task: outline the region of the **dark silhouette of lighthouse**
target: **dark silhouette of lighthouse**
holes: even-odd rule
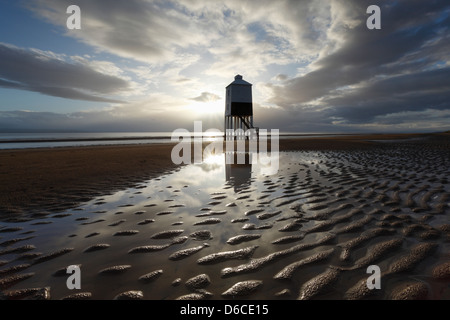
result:
[[[252,84],[244,80],[241,75],[236,75],[235,80],[226,87],[225,124],[224,126],[225,130],[225,136],[227,140],[233,139],[244,139],[249,136],[243,133],[250,129],[256,129],[252,133],[257,134],[257,128],[254,128],[253,123],[252,87]],[[230,132],[234,133],[230,136]],[[241,129],[243,130],[236,130]]]

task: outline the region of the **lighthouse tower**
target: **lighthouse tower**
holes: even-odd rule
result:
[[[252,88],[252,84],[244,80],[241,75],[236,75],[235,80],[226,87],[225,123],[224,127],[227,140],[232,139],[228,133],[231,129],[233,133],[239,128],[241,133],[249,129],[254,129],[253,124]],[[239,135],[233,137],[236,139],[245,138],[245,135]]]

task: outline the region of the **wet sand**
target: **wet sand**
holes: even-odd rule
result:
[[[229,180],[220,164],[174,167],[170,161],[170,151],[173,145],[72,148],[53,150],[0,151],[1,199],[4,217],[0,223],[0,296],[5,299],[235,299],[450,299],[450,222],[450,136],[446,134],[429,135],[361,136],[350,137],[280,140],[280,167],[277,175],[270,175],[254,166],[247,167],[251,176],[246,181],[232,175]],[[65,268],[70,265],[80,265],[82,272],[82,290],[67,290]],[[369,290],[366,285],[368,265],[379,265],[381,272],[381,290]]]
[[[145,145],[129,145],[33,149],[5,150],[0,151],[0,217],[16,218],[20,214],[38,213],[60,211],[74,206],[79,203],[90,199],[96,196],[116,191],[157,176],[176,168],[171,159],[171,151],[174,144],[149,144]],[[423,135],[383,135],[306,138],[296,139],[280,139],[280,151],[305,150],[348,150],[367,147],[373,144],[370,140],[387,140],[419,137]],[[270,151],[270,139],[268,145]]]
[[[0,150],[0,177],[2,182],[0,186],[0,216],[13,218],[20,214],[54,212],[72,207],[81,202],[89,200],[96,196],[133,186],[137,183],[157,176],[176,167],[172,162],[170,155],[173,144],[153,144],[146,145],[106,146],[58,148],[50,149]]]

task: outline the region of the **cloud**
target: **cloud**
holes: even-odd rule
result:
[[[109,98],[110,96],[129,89],[130,84],[125,80],[119,77],[102,73],[85,64],[67,62],[56,57],[36,50],[30,50],[13,46],[8,44],[0,43],[0,86],[5,88],[26,90],[57,97],[79,100],[102,102],[120,103],[121,101]]]
[[[185,13],[183,6],[179,3],[167,1],[146,1],[138,0],[118,1],[98,0],[94,1],[86,0],[76,1],[81,10],[81,30],[66,30],[66,23],[67,16],[66,8],[73,3],[68,0],[39,0],[27,2],[27,7],[41,17],[65,30],[66,34],[100,50],[115,54],[122,57],[134,59],[145,62],[169,61],[175,58],[177,49],[204,44],[210,37],[206,34],[199,34],[198,24],[207,28],[206,22],[199,18]]]
[[[388,129],[395,130],[407,128],[407,122],[426,129],[443,125],[434,115],[449,109],[450,88],[447,80],[450,72],[449,50],[450,4],[446,1],[401,0],[380,2],[382,22],[382,30],[367,30],[367,6],[378,3],[368,0],[269,0],[253,1],[231,0],[224,2],[197,0],[152,1],[148,0],[113,1],[103,0],[80,0],[82,30],[66,30],[66,9],[72,2],[68,0],[36,0],[26,2],[29,9],[38,16],[59,27],[61,32],[100,51],[133,60],[117,68],[116,64],[84,58],[69,57],[52,53],[1,46],[0,50],[10,51],[10,61],[19,66],[31,62],[34,72],[1,64],[0,71],[9,70],[7,75],[0,74],[0,87],[36,91],[44,94],[91,101],[117,102],[115,96],[137,91],[145,98],[140,102],[131,102],[129,107],[98,111],[98,118],[91,114],[92,119],[108,119],[116,126],[118,118],[131,125],[131,113],[124,117],[124,111],[136,113],[133,121],[147,127],[138,116],[149,115],[143,110],[151,108],[153,117],[176,116],[175,126],[180,119],[174,110],[161,111],[162,106],[170,105],[175,109],[191,100],[200,102],[217,101],[220,97],[210,92],[219,92],[235,74],[242,74],[254,84],[255,112],[255,122],[257,126],[276,127],[289,131],[338,131]],[[154,103],[146,98],[157,92],[162,93]],[[123,76],[123,72],[133,75],[140,86]],[[413,121],[413,115],[422,116],[426,121]],[[62,73],[74,75],[63,78]]]
[[[281,84],[271,85],[273,92],[270,102],[286,109],[307,110],[315,110],[316,114],[321,115],[323,123],[347,124],[355,126],[360,125],[375,124],[389,114],[419,114],[424,110],[444,110],[450,108],[450,85],[448,81],[450,70],[448,66],[450,6],[446,0],[429,2],[404,0],[382,5],[382,30],[367,30],[364,18],[350,27],[344,27],[345,21],[339,20],[332,23],[335,29],[346,28],[346,32],[340,36],[339,46],[330,53],[323,55],[310,65],[311,70],[305,74],[286,80]],[[363,9],[369,5],[370,1],[346,1],[341,10],[353,11],[357,8]],[[395,121],[400,124],[401,117],[389,117],[394,130]],[[333,34],[331,28],[328,33]]]
[[[405,74],[386,78],[371,82],[364,86],[356,90],[352,90],[340,96],[328,99],[327,103],[333,106],[335,116],[344,118],[350,122],[363,122],[367,123],[375,121],[375,117],[393,113],[414,112],[428,109],[443,110],[450,108],[450,85],[447,80],[450,78],[450,68],[441,68],[432,70]]]
[[[273,1],[269,0],[251,1],[232,0],[224,2],[198,0],[162,1],[139,0],[119,1],[98,0],[94,1],[80,0],[76,4],[81,8],[82,30],[66,30],[67,15],[65,11],[72,2],[68,0],[36,0],[27,2],[27,7],[40,17],[59,27],[65,34],[102,51],[152,64],[169,63],[187,51],[209,54],[213,61],[207,61],[209,74],[216,74],[221,71],[228,70],[233,74],[244,69],[248,75],[257,74],[271,63],[285,64],[294,60],[310,60],[328,39],[324,30],[331,18],[330,5],[327,0],[303,1]]]
[[[206,92],[202,92],[201,95],[194,98],[189,99],[192,100],[200,102],[211,102],[216,101],[222,99],[217,95],[212,93]]]
[[[28,2],[28,8],[39,16],[60,27],[65,34],[102,51],[150,64],[155,68],[165,66],[167,70],[174,70],[174,78],[187,70],[197,70],[197,77],[204,75],[217,79],[224,78],[240,73],[249,78],[255,78],[267,73],[270,66],[285,66],[295,63],[310,63],[336,49],[343,40],[341,34],[361,21],[361,11],[365,16],[365,8],[355,3],[347,7],[347,2],[340,0],[330,2],[326,0],[303,1],[293,0],[273,1],[269,0],[251,1],[231,0],[224,2],[198,0],[168,1],[129,0],[131,1],[85,0],[77,1],[77,5],[81,8],[82,30],[67,30],[65,9],[72,3],[68,0],[38,0]],[[196,58],[185,63],[190,54]],[[174,61],[179,61],[179,67],[174,69]]]

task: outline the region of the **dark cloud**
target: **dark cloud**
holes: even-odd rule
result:
[[[364,87],[347,94],[337,97],[328,99],[327,103],[333,106],[334,110],[333,112],[334,116],[341,117],[351,122],[356,122],[367,123],[373,121],[375,117],[398,112],[416,111],[420,111],[428,109],[442,110],[449,109],[450,93],[450,85],[447,79],[450,79],[450,68],[445,68],[427,71],[410,74],[395,76],[381,80],[375,81]]]
[[[325,125],[339,118],[342,123],[357,124],[373,124],[383,116],[398,113],[450,109],[450,71],[448,53],[450,49],[449,33],[450,21],[450,4],[444,0],[429,1],[405,0],[388,3],[380,2],[382,17],[382,30],[367,30],[365,15],[359,25],[354,28],[350,28],[342,35],[343,43],[339,49],[315,62],[313,71],[286,81],[283,85],[273,86],[272,102],[286,109],[310,110],[312,104],[317,106],[316,113],[321,115]],[[374,1],[345,1],[347,6],[363,10]]]
[[[103,95],[113,95],[129,88],[129,83],[121,78],[101,73],[87,66],[80,63],[70,63],[56,57],[34,50],[29,50],[13,46],[0,43],[0,86],[5,88],[27,90],[41,93],[47,95],[71,99],[104,102],[119,102],[121,101],[103,97]]]

